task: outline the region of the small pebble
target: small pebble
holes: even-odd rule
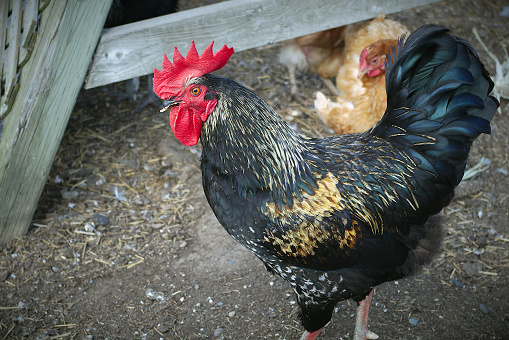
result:
[[[509,6],[504,6],[503,5],[502,10],[499,14],[500,16],[505,17],[509,17]]]
[[[217,328],[214,332],[214,336],[217,337],[223,334],[224,330],[225,329],[218,327],[220,328]]]
[[[136,139],[132,138],[126,138],[126,140],[128,143],[129,147],[133,148],[137,147],[136,143]]]
[[[482,313],[484,314],[488,314],[489,312],[489,311],[485,304],[480,304],[479,307]]]
[[[110,223],[109,218],[106,216],[102,214],[96,214],[92,215],[92,218],[96,223],[98,225],[104,226]]]
[[[166,300],[166,298],[163,293],[155,291],[154,289],[149,289],[146,291],[146,295],[149,299],[153,300],[162,301]]]
[[[166,333],[170,330],[169,327],[163,324],[164,325],[159,324],[157,328],[158,331],[162,333]]]
[[[106,179],[104,177],[100,177],[100,178],[96,180],[95,184],[97,185],[95,186],[101,186],[106,183]]]
[[[481,263],[475,262],[465,262],[461,263],[461,269],[467,274],[472,276],[476,275],[483,269],[483,265]]]
[[[234,311],[230,312],[228,314],[229,317],[234,317],[236,314],[236,312]]]
[[[74,190],[72,191],[68,191],[67,189],[63,189],[61,192],[61,195],[63,199],[73,199],[78,198],[79,194],[79,192]]]
[[[144,203],[143,199],[139,196],[135,197],[137,198],[134,198],[132,202],[137,205],[143,205]]]
[[[497,171],[497,172],[502,174],[506,176],[508,176],[508,171],[506,169],[502,168],[498,168]]]
[[[484,249],[479,249],[476,247],[473,248],[473,253],[476,255],[482,255],[484,253],[485,249],[483,248]]]
[[[409,323],[413,325],[414,326],[416,326],[418,323],[418,319],[412,318],[410,318],[409,321]]]
[[[96,230],[94,226],[93,222],[89,222],[91,223],[86,223],[84,227],[85,231],[88,232],[95,232]]]

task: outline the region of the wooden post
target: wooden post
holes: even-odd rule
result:
[[[29,61],[25,64],[21,72],[19,81],[20,87],[10,112],[3,118],[0,145],[0,243],[27,232],[55,155],[60,143],[98,41],[112,0],[50,1],[47,8],[42,13],[35,46]]]

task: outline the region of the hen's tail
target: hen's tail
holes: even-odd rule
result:
[[[385,139],[408,150],[417,162],[418,167],[437,176],[444,176],[449,185],[454,187],[461,181],[471,143],[482,133],[490,133],[490,123],[498,106],[498,101],[489,95],[493,87],[493,83],[473,47],[466,41],[450,34],[446,28],[433,25],[426,25],[413,32],[404,43],[400,40],[397,55],[394,59],[388,58],[386,81],[387,101],[387,110],[380,122],[371,130],[372,134]]]

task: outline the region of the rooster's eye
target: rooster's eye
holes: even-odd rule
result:
[[[201,93],[201,89],[199,87],[195,87],[190,90],[191,94],[195,95],[195,96],[200,94]]]

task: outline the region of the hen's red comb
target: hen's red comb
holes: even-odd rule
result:
[[[194,77],[199,77],[219,69],[223,67],[234,52],[233,48],[228,48],[225,44],[215,55],[212,51],[214,41],[211,42],[204,51],[201,56],[199,56],[193,39],[186,58],[182,56],[176,47],[174,52],[173,63],[171,63],[165,53],[163,63],[163,67],[162,72],[154,68],[153,88],[156,95],[164,100],[176,95],[182,87],[185,80]]]

